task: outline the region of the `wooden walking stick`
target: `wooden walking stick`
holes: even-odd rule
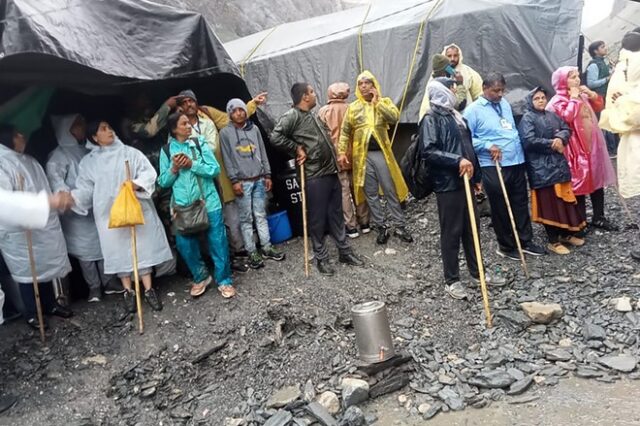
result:
[[[32,231],[28,229],[25,231],[28,250],[28,254],[32,276],[32,283],[34,291],[35,302],[40,334],[41,343],[45,344],[45,336],[44,321],[41,303],[37,273],[34,254],[33,250]],[[23,192],[24,183],[24,179],[22,175],[18,175],[18,189]]]
[[[135,226],[130,226],[131,234],[131,241],[133,261],[134,282],[136,297],[136,304],[138,319],[139,331],[140,335],[144,333],[144,327],[142,305],[142,297],[140,293],[140,286],[138,268],[137,246],[136,235],[136,231]]]
[[[305,168],[304,164],[300,164],[300,175],[301,183],[300,183],[302,195],[302,208],[303,230],[304,259],[304,263],[305,277],[309,277],[309,261],[308,242],[307,219],[306,195],[305,182]]]
[[[496,169],[508,212],[510,219],[511,224],[514,237],[519,254],[523,270],[525,273],[526,278],[529,278],[529,274],[526,262],[523,251],[521,245],[520,240],[512,210],[503,178],[501,167],[498,161],[495,161]]]
[[[130,226],[131,244],[134,278],[134,284],[136,299],[136,306],[138,318],[139,333],[144,334],[144,328],[142,304],[142,297],[140,291],[140,286],[138,268],[137,245],[136,229],[134,224]],[[131,181],[131,175],[129,162],[125,160],[126,173],[127,181]]]
[[[472,199],[469,177],[465,172],[464,177],[464,182],[467,201],[468,212],[472,230],[474,246],[479,274],[481,291],[482,295],[487,328],[492,328],[492,317],[489,304],[489,299],[486,284],[485,275],[478,231],[474,209],[474,200]]]
[[[623,209],[625,212],[629,221],[629,225],[630,229],[638,228],[638,224],[634,221],[633,216],[624,197],[623,197],[620,192],[617,183],[614,187],[618,196],[621,205],[622,205]]]

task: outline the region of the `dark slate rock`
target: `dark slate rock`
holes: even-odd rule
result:
[[[316,419],[324,426],[336,426],[337,422],[333,416],[320,404],[317,402],[312,402],[305,407],[305,410],[312,416]]]
[[[372,398],[376,398],[382,395],[390,393],[398,390],[404,387],[409,384],[410,380],[409,376],[404,373],[400,373],[385,378],[380,381],[371,387],[369,391],[369,396]]]
[[[468,384],[483,388],[487,388],[491,389],[504,388],[510,386],[515,380],[512,376],[505,371],[497,370],[486,372],[481,372],[476,375],[468,380]]]
[[[547,360],[552,361],[568,361],[572,359],[572,355],[570,353],[563,349],[554,349],[545,352],[545,356]]]
[[[587,323],[583,326],[582,333],[583,336],[586,341],[593,340],[606,340],[606,330],[601,326],[589,323]]]
[[[293,420],[293,416],[290,412],[283,410],[279,410],[276,414],[269,418],[264,424],[264,426],[286,426]]]
[[[600,358],[599,363],[609,368],[619,371],[628,373],[634,370],[639,360],[636,357],[628,355],[619,355],[617,356],[608,356]]]
[[[586,367],[579,366],[575,372],[575,376],[582,378],[595,378],[603,376],[605,374],[601,371]]]
[[[346,410],[341,419],[338,426],[366,426],[366,422],[365,415],[359,407],[355,406],[351,406]]]
[[[445,405],[439,402],[435,402],[423,416],[424,420],[428,420],[436,416],[443,408],[444,406]]]
[[[533,379],[534,375],[529,375],[517,381],[512,384],[507,392],[507,395],[517,395],[521,394],[527,390],[531,385],[533,383]]]
[[[508,310],[504,310],[496,313],[495,316],[498,320],[500,324],[502,324],[511,329],[517,332],[526,329],[532,322],[527,315],[520,311]]]

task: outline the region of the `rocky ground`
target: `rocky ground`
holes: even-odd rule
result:
[[[495,256],[495,240],[487,218],[482,219],[483,252],[490,272],[508,277],[509,285],[489,288],[495,327],[486,329],[479,290],[469,287],[469,300],[454,300],[444,292],[439,254],[439,236],[434,199],[410,204],[407,213],[417,241],[408,245],[391,238],[386,250],[376,246],[373,233],[353,241],[355,249],[367,259],[366,268],[337,267],[339,274],[333,278],[320,277],[313,269],[310,279],[304,279],[299,239],[282,246],[289,257],[284,263],[269,262],[265,268],[236,277],[238,297],[224,301],[214,289],[196,301],[189,298],[186,280],[176,278],[159,281],[165,308],[161,313],[145,312],[146,332],[138,335],[135,321],[123,314],[117,299],[109,298],[99,305],[74,304],[77,315],[70,321],[53,321],[45,347],[20,321],[0,328],[0,374],[3,391],[20,395],[20,403],[0,419],[1,425],[83,425],[264,424],[268,426],[320,424],[361,425],[379,418],[378,424],[420,424],[430,417],[435,423],[457,411],[456,415],[476,418],[479,408],[508,406],[515,413],[529,401],[544,406],[557,385],[587,377],[593,392],[623,383],[631,393],[640,391],[638,330],[640,326],[640,272],[628,252],[637,246],[638,231],[626,229],[616,233],[589,232],[586,245],[567,256],[528,257],[531,278],[526,280],[517,263]],[[370,300],[383,300],[388,306],[398,365],[375,373],[359,365],[350,310],[354,304]],[[629,223],[613,192],[607,193],[609,217],[623,226]],[[524,312],[523,302],[556,303],[548,312]],[[537,242],[543,242],[543,229],[535,224]],[[638,211],[639,203],[631,203],[631,211]],[[400,386],[390,397],[381,395]]]

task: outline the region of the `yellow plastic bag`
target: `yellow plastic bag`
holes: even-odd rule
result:
[[[118,228],[138,225],[142,225],[145,223],[141,205],[135,194],[132,181],[128,180],[123,183],[119,193],[112,206],[109,219],[109,228]]]

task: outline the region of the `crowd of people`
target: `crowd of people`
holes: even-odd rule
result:
[[[81,114],[51,117],[58,144],[44,167],[26,153],[27,139],[15,126],[2,126],[0,133],[0,184],[6,197],[19,192],[22,209],[35,208],[36,204],[26,193],[38,193],[38,208],[47,210],[46,222],[39,215],[37,221],[27,214],[23,220],[2,220],[0,249],[3,258],[2,285],[11,293],[13,305],[33,328],[38,328],[33,281],[37,279],[43,313],[67,318],[73,315],[70,309],[57,302],[52,281],[63,279],[71,272],[70,256],[76,259],[89,293],[88,302],[99,302],[105,294],[123,294],[125,307],[130,313],[136,310],[131,239],[128,229],[112,229],[109,224],[112,205],[124,181],[130,180],[142,209],[144,224],[136,227],[137,267],[144,291],[144,298],[153,310],[160,311],[163,303],[153,287],[153,277],[175,273],[178,256],[193,277],[190,294],[198,298],[213,281],[224,298],[233,297],[232,270],[244,272],[264,265],[263,259],[284,260],[284,254],[271,245],[266,216],[266,192],[271,190],[270,166],[261,134],[248,117],[267,99],[264,92],[246,104],[238,98],[230,100],[226,112],[198,104],[194,91],[187,90],[169,99],[155,112],[149,110],[148,98],[143,95],[131,99],[128,117],[121,126],[129,144],[123,143],[106,119],[87,122]],[[202,203],[206,224],[198,233],[175,230],[175,219],[191,206]],[[214,266],[212,275],[200,252],[201,238]],[[258,229],[260,249],[256,248],[253,238],[253,225]],[[35,262],[31,265],[28,246],[32,247]]]
[[[263,267],[265,260],[284,261],[285,255],[272,244],[267,219],[267,200],[273,184],[266,143],[304,165],[309,235],[317,272],[329,276],[335,275],[327,244],[327,233],[336,243],[340,262],[352,266],[365,265],[348,240],[375,231],[377,244],[386,244],[391,236],[408,245],[413,242],[403,207],[410,195],[392,148],[388,130],[399,121],[400,111],[390,98],[383,97],[377,78],[366,70],[355,80],[355,101],[348,103],[351,90],[347,82],[336,82],[327,88],[328,102],[316,113],[317,96],[312,86],[302,81],[291,88],[293,107],[278,120],[267,143],[251,117],[266,100],[266,92],[247,102],[231,98],[225,112],[199,104],[196,94],[188,89],[168,99],[155,112],[145,94],[131,98],[127,107],[127,118],[118,126],[123,142],[106,119],[87,121],[80,113],[51,118],[58,144],[44,167],[24,152],[28,141],[18,128],[4,125],[0,132],[0,187],[7,191],[40,193],[38,200],[47,213],[46,219],[0,222],[0,250],[7,266],[1,280],[13,279],[18,285],[19,306],[29,326],[38,327],[32,280],[37,277],[44,313],[69,318],[72,310],[56,302],[52,281],[64,278],[71,270],[70,256],[76,259],[89,291],[89,302],[99,302],[105,294],[123,294],[124,307],[130,312],[136,311],[131,242],[129,230],[109,228],[110,210],[123,182],[130,180],[143,210],[144,224],[137,226],[137,265],[147,303],[154,311],[162,310],[162,302],[154,288],[153,278],[173,273],[180,261],[192,276],[190,295],[199,298],[212,283],[224,298],[234,297],[233,274]],[[418,137],[422,156],[429,167],[438,208],[444,281],[448,294],[456,298],[466,297],[458,259],[461,242],[472,284],[480,280],[462,176],[468,175],[476,193],[486,193],[491,207],[491,218],[500,256],[520,261],[519,246],[526,255],[565,254],[585,243],[587,220],[586,197],[593,206],[592,226],[615,232],[618,227],[606,218],[604,188],[616,184],[614,170],[598,117],[604,108],[608,82],[617,76],[604,60],[606,45],[597,41],[588,48],[593,58],[586,71],[587,86],[582,84],[577,67],[561,67],[552,74],[553,97],[543,87],[533,87],[526,99],[527,109],[518,124],[504,95],[507,88],[504,76],[490,72],[483,77],[464,62],[461,48],[452,43],[432,58],[432,71],[421,106]],[[637,98],[629,94],[636,79],[635,37],[631,37],[621,55],[625,60],[624,78],[605,102],[618,112],[601,118],[613,140],[622,133],[621,149],[628,149],[630,157],[640,152],[630,141],[637,136],[634,118],[616,110],[636,108]],[[621,168],[635,196],[639,187],[636,161]],[[549,239],[545,248],[534,242],[532,222],[543,224]],[[517,232],[513,233],[502,184],[505,188]],[[504,277],[487,273],[489,284],[504,284]],[[36,264],[30,264],[28,245],[32,246]],[[213,273],[200,249],[204,248],[213,265]]]

